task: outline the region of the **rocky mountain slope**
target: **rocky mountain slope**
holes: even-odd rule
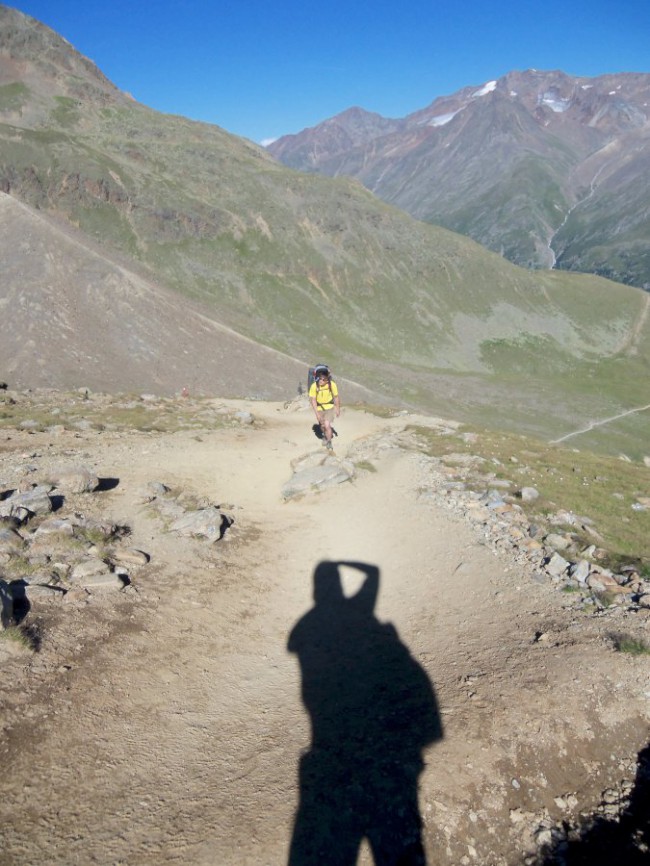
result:
[[[650,289],[650,74],[614,74],[591,78],[570,76],[558,71],[529,70],[510,74],[481,86],[467,87],[399,120],[389,120],[356,107],[295,135],[283,136],[267,149],[287,166],[327,175],[355,177],[378,196],[418,218],[447,227],[471,237],[513,261],[529,267],[553,267],[597,273],[619,281]]]
[[[453,402],[455,415],[560,435],[585,422],[650,403],[646,370],[650,347],[647,294],[597,278],[522,270],[458,234],[418,221],[378,200],[355,181],[308,176],[282,167],[264,151],[213,126],[158,114],[120,92],[66,41],[32,19],[0,6],[0,241],[5,266],[0,281],[2,302],[13,325],[9,339],[0,342],[1,376],[20,388],[41,385],[106,387],[106,378],[120,378],[113,386],[168,393],[196,384],[203,392],[292,397],[307,363],[324,359],[342,376],[394,401],[439,410]],[[361,393],[346,388],[346,400]]]

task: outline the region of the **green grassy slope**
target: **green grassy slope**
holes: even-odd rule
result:
[[[30,77],[0,87],[0,188],[26,202],[67,219],[92,238],[136,262],[164,284],[210,305],[217,319],[264,344],[300,358],[327,360],[338,372],[414,405],[467,418],[482,416],[511,427],[557,436],[573,423],[649,401],[650,324],[643,314],[646,296],[637,290],[579,274],[526,272],[460,235],[416,221],[374,198],[356,182],[299,174],[276,164],[262,150],[215,127],[157,113],[126,98],[96,78],[63,74],[44,83],[33,69]]]

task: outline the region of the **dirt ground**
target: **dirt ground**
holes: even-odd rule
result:
[[[373,471],[360,470],[353,482],[284,502],[280,493],[296,457],[319,448],[308,412],[287,411],[281,404],[232,402],[231,406],[254,413],[255,425],[156,435],[87,432],[46,442],[44,433],[3,442],[2,465],[35,451],[53,461],[67,453],[119,484],[92,497],[106,515],[132,529],[130,544],[147,552],[152,561],[134,577],[130,592],[92,595],[85,601],[35,604],[28,616],[40,635],[40,652],[2,661],[2,795],[0,799],[1,864],[195,864],[203,866],[274,866],[288,862],[292,837],[311,836],[311,842],[294,843],[292,865],[352,863],[343,850],[360,842],[358,863],[370,865],[374,825],[417,827],[412,810],[416,790],[427,864],[521,864],[538,853],[540,827],[596,808],[606,790],[634,777],[636,754],[647,744],[650,698],[647,658],[614,653],[604,620],[576,613],[549,583],[537,582],[488,547],[470,524],[419,496],[424,468],[419,454],[392,447],[377,450]],[[178,538],[143,501],[141,491],[152,480],[205,497],[235,518],[220,542]],[[352,444],[405,423],[346,408],[338,424],[337,455],[344,456]],[[356,562],[338,568],[345,597],[336,596],[336,562]]]

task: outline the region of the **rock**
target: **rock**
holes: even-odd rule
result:
[[[566,537],[553,533],[549,533],[544,539],[545,544],[555,550],[560,551],[566,550],[571,545],[571,540]]]
[[[590,573],[591,568],[591,564],[585,560],[580,560],[579,562],[572,565],[569,570],[569,574],[580,584],[585,584]]]
[[[552,577],[561,577],[566,572],[569,567],[570,563],[562,557],[559,553],[554,552],[546,565],[546,570]]]
[[[91,577],[103,574],[110,573],[110,568],[102,559],[94,558],[82,562],[75,565],[70,574],[70,580],[75,583],[86,585],[85,581]]]
[[[149,555],[135,548],[128,548],[124,549],[119,549],[111,553],[111,558],[114,564],[135,567],[146,565],[150,560]]]
[[[88,468],[81,466],[75,467],[64,467],[54,470],[51,476],[51,479],[58,489],[72,494],[91,492],[95,490],[99,484],[99,478]]]
[[[9,628],[13,623],[13,597],[9,585],[4,579],[0,579],[0,631]]]
[[[319,465],[303,469],[295,473],[291,479],[282,487],[282,495],[285,500],[308,492],[333,486],[351,480],[355,474],[355,470],[353,464],[330,457],[326,457]]]
[[[22,537],[15,529],[7,527],[0,526],[0,551],[5,551],[10,552],[22,549],[26,543]]]
[[[52,502],[49,496],[52,487],[48,485],[36,485],[26,492],[16,492],[11,496],[0,503],[0,517],[16,517],[22,521],[31,516],[49,514],[53,509]]]
[[[64,597],[67,591],[62,587],[45,582],[36,582],[32,577],[28,580],[14,581],[11,585],[11,590],[15,601],[26,599],[31,602],[40,601],[61,601]]]
[[[234,413],[234,417],[237,422],[242,425],[252,425],[254,422],[254,416],[249,412],[243,411],[239,411]]]
[[[521,491],[520,496],[523,502],[532,502],[538,499],[540,495],[536,488],[532,487],[524,487]]]
[[[644,456],[643,461],[643,462],[645,466],[650,468],[650,456]]]
[[[171,523],[170,530],[186,537],[198,536],[214,540],[220,539],[226,526],[229,525],[228,520],[214,505],[196,511],[186,512]]]
[[[80,585],[87,589],[97,589],[120,590],[129,584],[128,578],[121,574],[110,572],[105,573],[100,573],[89,576],[80,581]]]
[[[140,493],[141,498],[143,502],[150,502],[157,498],[164,497],[170,492],[170,488],[161,482],[149,482],[146,486]]]
[[[599,572],[592,572],[586,580],[586,584],[590,589],[598,591],[607,591],[617,593],[625,593],[629,591],[620,585],[611,574]]]
[[[69,519],[61,518],[50,518],[41,523],[34,533],[34,537],[57,535],[72,536],[74,532],[74,528],[73,524]]]

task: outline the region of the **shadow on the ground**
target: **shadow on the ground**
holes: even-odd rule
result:
[[[324,434],[322,428],[317,422],[312,425],[312,430],[314,434],[319,440],[324,441]],[[332,425],[332,431],[333,437],[339,436],[336,430]]]
[[[623,812],[619,819],[595,816],[577,828],[565,828],[569,838],[560,840],[537,861],[537,866],[611,866],[616,863],[625,866],[650,866],[650,743],[638,754],[637,773],[628,806]]]
[[[119,486],[120,479],[116,478],[109,477],[105,478],[100,478],[97,487],[95,488],[95,492],[104,492],[112,490]]]
[[[311,721],[312,739],[309,751],[302,756],[299,768],[300,802],[296,815],[289,857],[289,866],[355,866],[361,842],[367,839],[377,866],[424,866],[426,860],[421,835],[422,822],[418,804],[418,778],[424,766],[422,749],[443,737],[435,692],[424,670],[412,657],[392,624],[379,622],[373,613],[379,589],[379,568],[365,563],[322,561],[314,571],[314,606],[292,629],[287,648],[298,656],[302,678],[302,697]],[[340,566],[359,571],[366,576],[358,592],[351,597],[344,596]]]

